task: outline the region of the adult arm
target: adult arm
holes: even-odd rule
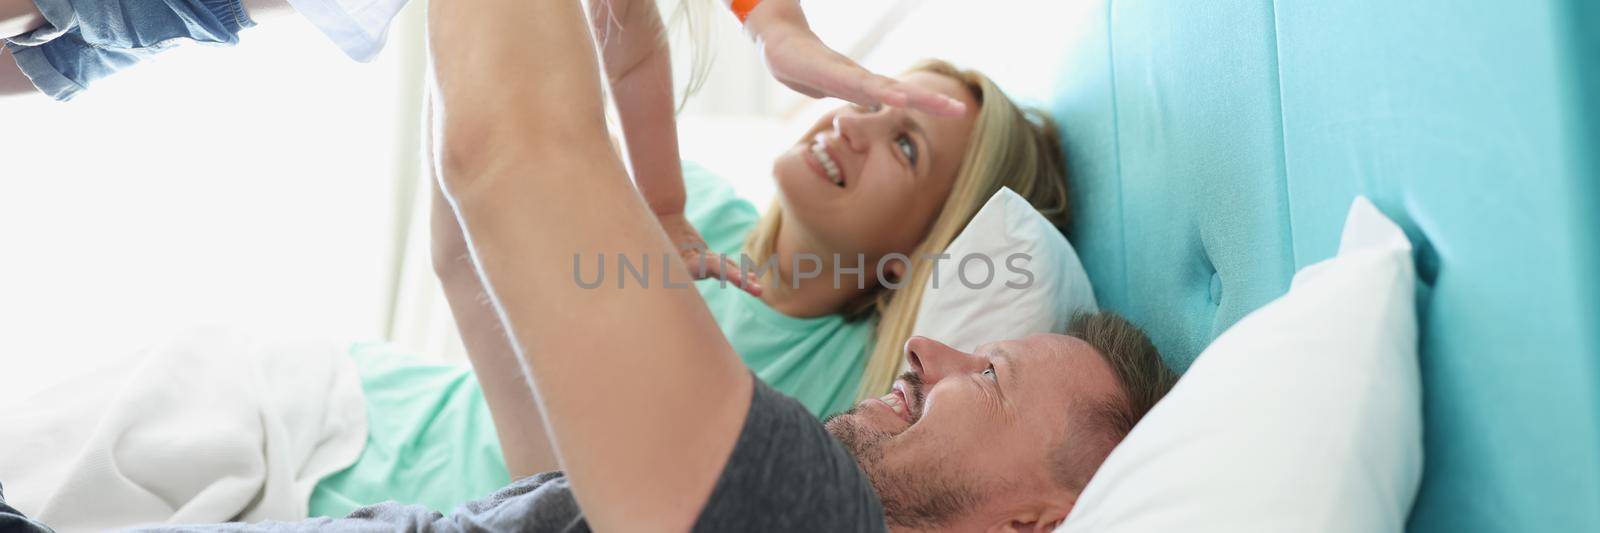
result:
[[[504,328],[472,264],[467,243],[454,213],[439,187],[432,162],[432,133],[428,138],[427,172],[432,176],[431,245],[434,271],[444,290],[452,315],[489,408],[507,466],[513,479],[559,469],[559,464],[549,441],[537,401]],[[428,132],[432,131],[432,103],[429,107]]]
[[[638,190],[670,239],[679,249],[694,278],[718,277],[756,294],[761,290],[753,275],[740,276],[739,263],[708,250],[703,238],[684,216],[685,194],[676,128],[671,64],[667,34],[654,0],[594,0],[589,3],[591,23],[601,50],[602,61],[621,125],[628,158]]]
[[[589,3],[594,38],[600,45],[602,64],[613,95],[627,148],[627,154],[639,192],[654,213],[681,213],[685,202],[675,125],[673,91],[669,47],[662,22],[653,0],[600,0]]]
[[[753,387],[751,375],[722,336],[701,299],[693,289],[605,285],[585,290],[573,280],[574,254],[628,254],[666,266],[665,276],[686,281],[688,272],[608,145],[600,88],[600,73],[582,8],[576,0],[437,0],[429,5],[430,44],[434,60],[441,182],[465,230],[477,268],[535,388],[552,438],[588,520],[598,530],[688,530],[706,502],[743,425]]]

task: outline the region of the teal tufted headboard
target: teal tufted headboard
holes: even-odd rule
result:
[[[1425,420],[1426,475],[1408,526],[1411,531],[1600,531],[1600,269],[1600,1],[1352,0],[1338,2],[1249,0],[1175,1],[1072,0],[1074,15],[1061,25],[1070,42],[1049,107],[1064,128],[1077,210],[1073,237],[1104,308],[1120,311],[1147,329],[1172,366],[1183,370],[1216,335],[1252,310],[1283,293],[1296,269],[1333,255],[1346,209],[1355,195],[1366,195],[1404,227],[1417,246]]]

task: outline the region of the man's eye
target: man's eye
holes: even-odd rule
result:
[[[983,371],[983,375],[991,379],[996,379],[996,373],[994,368],[995,367],[991,366]]]
[[[895,140],[904,155],[913,167],[917,165],[918,157],[917,148],[914,142],[908,136],[902,135]]]

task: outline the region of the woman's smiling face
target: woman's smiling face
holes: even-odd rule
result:
[[[795,145],[775,159],[773,170],[784,215],[783,237],[797,237],[805,241],[804,248],[816,254],[866,255],[870,262],[890,253],[911,253],[923,239],[951,191],[967,147],[978,106],[972,94],[958,80],[928,72],[913,72],[900,79],[950,96],[967,104],[968,113],[955,117],[941,117],[896,107],[864,108],[846,105],[824,115]]]

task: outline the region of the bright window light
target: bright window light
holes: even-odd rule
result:
[[[287,16],[245,31],[237,48],[184,45],[99,83],[70,103],[59,104],[40,97],[0,99],[0,267],[0,404],[36,389],[64,370],[93,366],[100,358],[120,356],[174,331],[195,325],[221,323],[266,334],[366,339],[382,337],[394,269],[397,168],[412,163],[414,148],[401,149],[420,119],[407,95],[417,91],[405,47],[392,46],[372,64],[353,63],[305,21]]]

